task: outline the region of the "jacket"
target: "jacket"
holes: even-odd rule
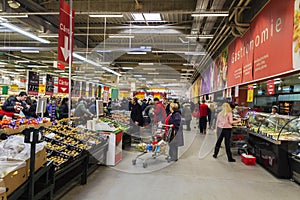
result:
[[[62,104],[59,108],[59,112],[58,110],[59,115],[59,119],[69,118],[68,117],[68,105],[66,104]]]
[[[80,101],[76,108],[74,112],[74,117],[81,117],[86,114],[87,115],[93,115],[86,107],[84,103],[84,101]]]
[[[189,106],[184,106],[182,113],[185,120],[188,121],[192,120],[192,114],[191,110]]]
[[[24,111],[26,108],[26,104],[24,102],[20,101],[15,97],[17,96],[12,96],[10,97],[3,103],[2,108],[5,111],[10,112],[14,112],[19,113],[19,111],[15,111],[14,105],[15,107],[16,103],[17,102],[21,103],[21,104],[23,108]]]
[[[158,102],[155,106],[154,113],[154,122],[159,122],[159,121],[163,123],[164,123],[164,122],[166,118],[166,111],[164,106],[162,102]]]
[[[200,113],[200,117],[207,117],[208,115],[208,105],[204,103],[200,104],[200,110],[199,108]]]
[[[181,115],[179,111],[176,111],[172,113],[168,122],[169,125],[174,125],[174,133],[175,137],[174,138],[171,142],[172,144],[176,144],[178,146],[182,146],[184,145],[183,130],[183,126],[181,122]]]
[[[135,124],[133,123],[137,122],[139,123],[139,126],[143,126],[144,120],[143,121],[142,109],[141,105],[137,103],[138,104],[133,105],[132,108],[130,118],[131,116],[131,124]]]

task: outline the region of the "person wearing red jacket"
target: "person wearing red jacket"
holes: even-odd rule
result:
[[[200,133],[202,134],[206,134],[207,121],[208,115],[208,109],[209,109],[207,104],[205,104],[205,100],[203,98],[202,102],[199,107],[200,116],[199,120],[200,119],[199,123],[200,129]]]
[[[162,102],[161,101],[160,102],[158,98],[154,98],[155,105],[154,112],[154,123],[160,122],[164,123],[166,118],[166,111],[164,106]]]

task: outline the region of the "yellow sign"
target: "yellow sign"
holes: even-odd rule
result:
[[[247,98],[247,102],[253,102],[254,94],[254,92],[253,85],[248,85]]]
[[[18,91],[19,88],[18,85],[11,85],[10,87],[11,91]]]
[[[39,93],[45,93],[45,85],[43,84],[39,84]]]

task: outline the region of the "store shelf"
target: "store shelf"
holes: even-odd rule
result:
[[[260,138],[272,143],[276,145],[280,145],[281,143],[281,141],[275,140],[272,139],[262,135],[261,134],[250,131],[249,134],[253,135]]]

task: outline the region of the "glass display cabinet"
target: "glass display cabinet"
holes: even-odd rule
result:
[[[248,147],[249,152],[255,156],[256,156],[257,162],[263,166],[266,169],[279,178],[291,178],[291,168],[289,160],[289,155],[297,150],[298,143],[300,140],[300,119],[293,116],[281,115],[276,114],[272,115],[267,113],[253,112],[248,112],[248,130],[249,134]]]

